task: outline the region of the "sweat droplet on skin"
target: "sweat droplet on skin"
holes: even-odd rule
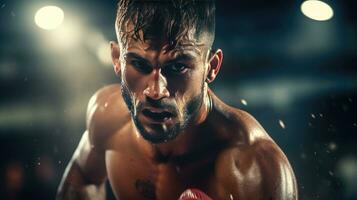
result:
[[[233,200],[233,196],[234,195],[230,194],[230,200]]]

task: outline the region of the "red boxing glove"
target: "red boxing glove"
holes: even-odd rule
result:
[[[211,198],[203,192],[198,189],[188,189],[184,191],[179,198],[179,200],[212,200],[212,198]]]

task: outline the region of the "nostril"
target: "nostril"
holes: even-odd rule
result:
[[[157,99],[159,95],[158,94],[155,90],[146,89],[146,91],[145,89],[143,93],[146,97],[150,98],[155,99]]]
[[[147,97],[155,100],[159,100],[166,97],[169,97],[169,94],[167,90],[165,89],[161,91],[149,89],[147,89],[143,91],[143,94]]]

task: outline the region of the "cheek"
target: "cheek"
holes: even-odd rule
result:
[[[172,86],[174,91],[175,91],[173,95],[176,100],[179,109],[182,110],[186,107],[186,104],[193,98],[198,96],[202,91],[202,85],[203,77],[204,75],[202,71],[197,71],[193,73],[188,77],[173,81]]]
[[[133,69],[129,67],[125,67],[123,71],[123,72],[122,76],[124,80],[134,99],[138,99],[140,95],[141,95],[143,90],[142,89],[144,85],[144,81],[142,77]]]
[[[204,72],[199,70],[195,70],[188,73],[187,75],[183,76],[173,77],[168,78],[168,89],[174,93],[185,94],[189,94],[197,92],[195,91],[200,91],[203,78],[204,74],[203,75]]]

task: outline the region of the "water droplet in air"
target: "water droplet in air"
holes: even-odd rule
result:
[[[303,159],[306,159],[307,157],[305,153],[303,153],[299,156]]]
[[[333,176],[335,174],[331,171],[328,172],[330,176]]]
[[[279,120],[279,124],[281,127],[281,128],[285,129],[285,125],[283,121],[281,120]]]
[[[247,101],[245,99],[241,99],[241,103],[246,106],[247,106]]]
[[[332,142],[330,142],[328,146],[329,150],[334,151],[338,148],[337,147],[336,143]]]

